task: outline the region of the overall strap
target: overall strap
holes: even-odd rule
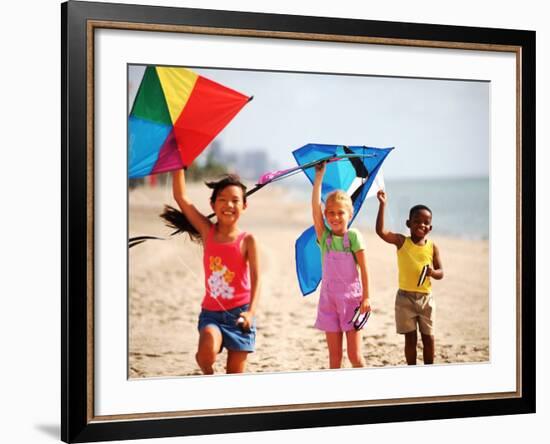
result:
[[[343,244],[344,250],[348,250],[350,249],[351,243],[349,239],[348,232],[346,232],[343,237]],[[327,249],[327,250],[331,250],[332,248],[332,240],[333,242],[332,236],[332,232],[329,232],[329,233],[326,239]]]
[[[349,249],[350,247],[350,242],[347,230],[343,238],[343,245],[344,249]]]
[[[332,241],[332,234],[330,231],[326,239],[327,249],[329,250],[331,249]]]

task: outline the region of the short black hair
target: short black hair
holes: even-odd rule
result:
[[[412,207],[409,212],[409,221],[414,215],[414,214],[422,210],[427,210],[430,214],[431,215],[433,214],[431,210],[431,209],[424,205],[420,204]]]
[[[207,187],[213,190],[211,195],[210,200],[212,204],[216,201],[217,195],[224,189],[229,186],[236,186],[240,187],[243,193],[243,202],[246,203],[246,196],[247,188],[241,181],[239,176],[234,174],[227,174],[217,181],[205,182]]]

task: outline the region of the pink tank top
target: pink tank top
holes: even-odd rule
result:
[[[211,311],[220,311],[229,310],[250,303],[250,284],[248,263],[241,251],[241,243],[247,232],[240,233],[235,241],[224,243],[215,242],[214,237],[215,226],[211,226],[204,247],[204,255],[203,262],[205,274],[205,296],[202,303],[202,308]]]

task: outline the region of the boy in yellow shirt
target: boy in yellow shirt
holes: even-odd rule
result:
[[[396,296],[395,307],[396,328],[398,333],[405,335],[405,356],[408,365],[416,365],[417,355],[417,324],[420,331],[423,345],[423,354],[424,364],[430,364],[434,363],[435,347],[434,328],[435,304],[431,292],[431,279],[441,280],[444,274],[438,248],[427,236],[432,229],[432,211],[424,205],[417,205],[411,208],[406,224],[410,231],[409,237],[386,230],[384,226],[384,215],[387,198],[384,191],[380,190],[377,194],[379,202],[379,209],[376,222],[376,232],[383,240],[396,246],[397,251],[399,278],[399,288]]]

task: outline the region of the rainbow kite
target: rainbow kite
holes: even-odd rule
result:
[[[252,98],[210,80],[184,68],[148,66],[145,71],[128,119],[128,134],[129,178],[137,178],[153,174],[170,171],[190,165],[193,161],[216,136]]]

